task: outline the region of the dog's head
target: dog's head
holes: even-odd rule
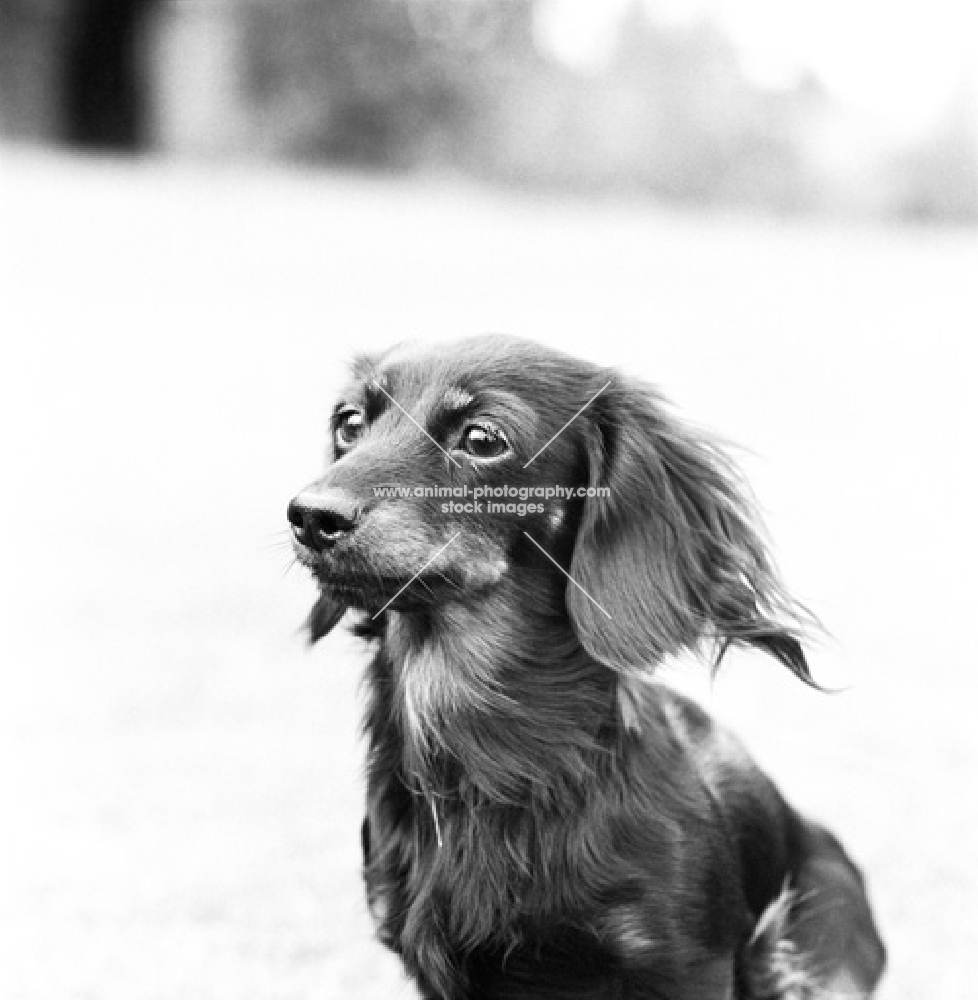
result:
[[[712,637],[721,651],[733,641],[764,648],[806,681],[810,676],[796,634],[797,613],[780,586],[754,523],[751,505],[719,448],[675,421],[655,392],[599,367],[525,341],[487,335],[435,348],[398,347],[377,358],[362,358],[353,365],[353,379],[335,407],[332,420],[332,461],[323,477],[302,491],[288,507],[298,558],[316,576],[322,595],[309,622],[313,641],[328,633],[349,606],[378,617],[383,611],[415,615],[452,602],[473,604],[521,579],[531,579],[561,605],[580,642],[594,658],[621,672],[646,668]]]

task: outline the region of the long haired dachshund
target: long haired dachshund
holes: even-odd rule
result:
[[[332,464],[288,507],[298,558],[315,575],[321,594],[309,621],[313,642],[327,634],[349,608],[358,613],[357,631],[376,648],[369,670],[367,806],[362,836],[367,897],[382,940],[398,954],[426,999],[583,998],[682,1000],[798,1000],[870,997],[885,961],[859,872],[833,835],[791,808],[738,742],[691,702],[652,679],[658,664],[684,651],[711,649],[716,663],[731,644],[757,647],[812,684],[802,646],[804,616],[781,587],[733,468],[717,446],[675,420],[654,391],[610,371],[523,340],[486,336],[428,349],[399,347],[377,358],[361,358],[332,416]]]

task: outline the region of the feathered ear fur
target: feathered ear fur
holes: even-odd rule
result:
[[[707,638],[716,641],[716,664],[731,643],[749,644],[765,650],[807,683],[813,683],[798,637],[804,614],[782,589],[756,525],[753,508],[729,460],[716,445],[679,424],[665,411],[662,400],[646,387],[619,383],[597,400],[590,415],[587,442],[590,486],[610,488],[610,496],[588,498],[580,521],[570,575],[592,599],[570,584],[567,605],[582,645],[597,659],[624,672],[651,667],[681,650],[696,649]]]
[[[347,610],[346,604],[327,594],[321,594],[313,608],[306,622],[310,644],[314,644],[332,631]]]

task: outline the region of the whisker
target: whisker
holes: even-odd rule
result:
[[[282,548],[290,548],[293,536],[291,527],[268,534],[262,546],[263,550],[268,550]]]

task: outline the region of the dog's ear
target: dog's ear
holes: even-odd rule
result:
[[[753,506],[723,450],[675,420],[652,389],[618,382],[597,400],[588,415],[587,446],[590,486],[608,489],[608,494],[587,499],[580,520],[570,572],[579,587],[569,584],[566,604],[580,640],[591,655],[615,669],[627,672],[650,668],[682,650],[698,649],[705,640],[716,642],[716,664],[731,643],[750,644],[768,652],[804,681],[813,683],[798,637],[805,614],[783,591],[756,524]]]
[[[310,644],[314,644],[330,633],[343,616],[347,609],[346,604],[327,594],[322,594],[314,605],[306,623]]]

